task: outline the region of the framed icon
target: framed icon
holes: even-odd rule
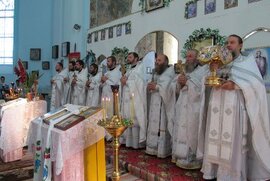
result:
[[[162,0],[146,0],[146,12],[148,12],[159,8],[164,7],[164,1]]]
[[[30,60],[41,60],[41,49],[39,48],[31,48],[30,51]]]
[[[48,61],[43,61],[42,64],[42,70],[49,70],[50,68],[50,62]]]
[[[53,47],[52,45],[52,59],[57,59],[59,57],[58,52],[59,54],[59,46],[58,45],[54,45]]]
[[[62,42],[62,46],[61,53],[62,57],[67,57],[70,52],[70,42],[64,42],[63,44]]]

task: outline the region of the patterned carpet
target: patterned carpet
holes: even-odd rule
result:
[[[199,181],[203,180],[201,172],[198,170],[191,171],[182,169],[176,166],[175,164],[171,163],[171,157],[166,158],[164,159],[160,159],[156,157],[145,154],[144,150],[136,150],[128,148],[121,146],[120,151],[119,160],[120,158],[120,168],[124,173],[126,172],[130,173],[127,175],[132,175],[142,179],[148,181]],[[110,144],[106,144],[106,157],[107,163],[111,164],[113,159],[113,151]]]

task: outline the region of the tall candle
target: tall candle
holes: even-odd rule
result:
[[[130,118],[133,122],[134,120],[135,116],[134,118],[135,114],[134,101],[134,93],[132,93],[131,98],[131,104],[130,108],[131,106],[130,111]]]
[[[103,116],[104,121],[106,118],[105,104],[105,100],[103,96],[102,98],[102,102]]]
[[[107,98],[108,101],[108,105],[107,105],[108,107],[107,107],[107,116],[109,116],[109,113],[111,113],[112,110],[111,110],[112,109],[112,106],[111,106],[111,100],[110,100],[110,97]],[[110,112],[108,113],[108,112]]]

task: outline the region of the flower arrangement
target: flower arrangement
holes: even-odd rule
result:
[[[25,93],[30,92],[31,92],[31,90],[32,86],[37,84],[37,81],[43,74],[39,76],[35,73],[34,72],[30,73],[27,73],[25,69],[21,60],[20,58],[16,66],[14,68],[14,72],[18,77],[19,82],[22,86],[22,89],[23,87]]]

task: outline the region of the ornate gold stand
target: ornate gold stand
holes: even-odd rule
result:
[[[219,65],[219,67],[228,64],[232,61],[232,55],[230,51],[227,48],[216,45],[217,46],[211,46],[202,48],[200,52],[198,57],[199,61],[203,64],[210,64],[214,63]],[[222,85],[223,81],[223,79],[219,78],[217,75],[217,70],[215,69],[210,69],[211,73],[211,75],[206,78],[205,83],[206,86],[211,86],[213,87]]]
[[[126,129],[128,127],[133,125],[133,121],[131,120],[124,119],[120,116],[118,106],[118,97],[119,85],[113,85],[115,86],[111,86],[113,94],[114,110],[114,114],[111,119],[106,118],[102,118],[104,119],[98,121],[98,125],[102,126],[103,127],[112,135],[113,139],[112,143],[113,149],[113,162],[114,170],[112,176],[112,180],[114,181],[118,181],[120,180],[119,163],[119,148],[120,144],[119,142],[119,138],[123,133]]]

